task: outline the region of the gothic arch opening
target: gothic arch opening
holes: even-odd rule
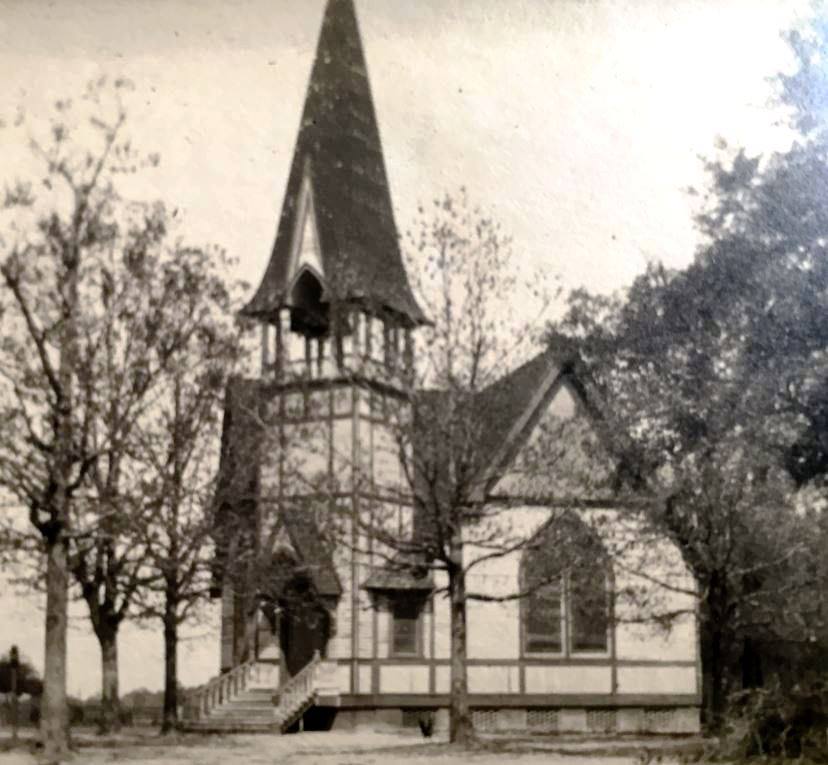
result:
[[[330,305],[323,300],[324,288],[321,280],[310,267],[303,267],[294,280],[290,293],[291,315],[291,330],[307,337],[320,337],[328,334],[330,323]]]
[[[323,658],[326,654],[332,626],[330,614],[318,594],[307,570],[290,550],[280,548],[273,552],[270,570],[263,588],[263,609],[270,623],[271,630],[278,641],[285,667],[289,675],[294,675],[309,663],[317,650]]]
[[[521,604],[522,645],[523,653],[528,655],[551,654],[564,656],[590,653],[603,654],[609,652],[611,635],[611,565],[603,545],[595,532],[572,512],[558,514],[538,532],[522,556],[520,573],[522,591],[527,593]]]

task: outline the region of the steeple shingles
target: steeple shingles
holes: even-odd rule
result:
[[[377,122],[353,0],[328,0],[305,103],[274,248],[262,282],[250,303],[242,310],[245,315],[270,318],[285,302],[290,285],[291,254],[296,230],[300,231],[304,221],[298,220],[303,182],[306,175],[313,199],[326,287],[327,300],[363,302],[372,310],[390,310],[411,326],[426,320],[411,291],[401,256]]]

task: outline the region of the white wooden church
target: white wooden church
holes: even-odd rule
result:
[[[400,382],[413,362],[418,329],[427,321],[411,291],[400,252],[378,126],[353,0],[328,0],[271,258],[244,314],[261,325],[261,371],[256,379],[235,379],[228,389],[221,459],[214,592],[222,605],[220,674],[193,698],[189,724],[202,729],[277,730],[415,725],[427,712],[446,725],[450,672],[450,613],[437,576],[410,577],[385,575],[379,565],[351,549],[332,549],[319,528],[321,507],[285,479],[285,444],[296,446],[309,422],[324,439],[307,458],[314,471],[338,472],[337,504],[358,511],[365,504],[386,502],[381,472],[400,468],[377,456],[378,444],[389,440],[381,402],[405,397]],[[542,543],[481,565],[473,575],[477,589],[514,590],[560,551],[546,524],[551,514],[565,512],[571,524],[583,524],[585,550],[579,570],[520,599],[468,603],[467,669],[473,722],[480,730],[691,732],[698,730],[701,686],[699,647],[692,595],[680,586],[657,593],[675,613],[687,611],[666,630],[638,619],[617,596],[642,565],[605,552],[625,520],[630,493],[582,491],[567,474],[549,484],[568,487],[540,503],[511,493],[508,466],[546,415],[581,422],[601,440],[594,414],[612,403],[592,401],[574,366],[548,350],[505,376],[492,386],[510,402],[483,424],[491,461],[505,477],[489,488],[492,500],[508,504],[514,525]],[[677,551],[660,539],[659,569],[646,580],[689,582]],[[606,593],[583,619],[576,579]],[[369,473],[369,481],[341,480],[350,467]],[[244,578],[254,564],[260,574]]]

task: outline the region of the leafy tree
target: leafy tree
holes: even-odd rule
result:
[[[825,542],[825,520],[818,501],[828,466],[825,374],[828,343],[824,319],[828,298],[827,226],[824,200],[828,182],[828,144],[809,99],[825,85],[812,57],[821,47],[818,36],[791,35],[801,66],[795,74],[781,78],[783,102],[792,108],[792,125],[801,131],[788,150],[765,158],[730,151],[707,165],[711,186],[698,224],[704,240],[690,268],[675,273],[653,264],[623,296],[603,297],[577,291],[570,296],[568,315],[551,329],[553,342],[574,344],[611,406],[620,431],[634,438],[618,446],[634,458],[638,475],[660,499],[651,520],[676,540],[699,583],[707,706],[711,723],[720,722],[727,688],[761,681],[757,643],[766,640],[812,641],[824,633],[826,572],[819,549]]]
[[[778,356],[756,347],[769,324],[753,308],[769,304],[734,279],[736,268],[724,279],[718,267],[720,260],[700,258],[688,271],[671,275],[656,267],[637,280],[624,301],[574,295],[570,315],[556,330],[555,343],[576,342],[583,360],[611,407],[617,449],[626,453],[640,480],[659,501],[650,505],[647,521],[676,541],[697,581],[702,621],[702,648],[708,720],[715,725],[721,719],[727,689],[740,679],[732,669],[742,663],[744,678],[758,680],[755,659],[757,639],[806,638],[815,625],[809,618],[820,583],[811,573],[819,557],[814,542],[814,514],[801,512],[790,468],[807,429],[804,419],[786,406],[793,374],[805,382],[813,373],[807,356],[783,359],[784,346],[778,346]]]

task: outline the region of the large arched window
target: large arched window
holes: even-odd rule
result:
[[[524,553],[521,568],[522,590],[527,593],[522,602],[522,652],[526,655],[608,653],[610,637],[610,566],[599,537],[572,513],[556,515],[538,534]]]

